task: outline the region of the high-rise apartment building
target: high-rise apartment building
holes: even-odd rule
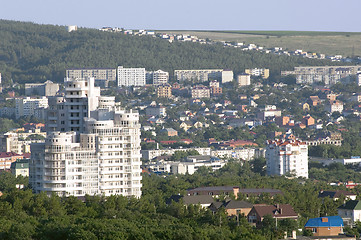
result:
[[[295,174],[296,177],[303,177],[308,178],[308,148],[307,143],[296,140],[277,140],[273,141],[268,141],[266,151],[267,173],[269,175],[284,175],[288,173]]]
[[[94,87],[94,78],[88,79],[65,80],[65,92],[64,96],[53,97],[50,102],[48,122],[48,135],[45,142],[31,145],[31,158],[29,168],[29,181],[35,192],[45,191],[50,194],[55,193],[61,196],[79,196],[99,194],[107,196],[114,194],[141,197],[141,188],[140,133],[139,114],[131,110],[127,111],[116,105],[114,97],[104,97],[100,96],[98,87]]]
[[[128,87],[129,86],[145,86],[146,82],[146,73],[145,68],[124,68],[123,66],[119,66],[117,71],[118,75],[117,77],[118,79],[118,85],[119,87],[124,86]]]

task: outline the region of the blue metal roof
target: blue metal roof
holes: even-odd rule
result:
[[[307,223],[306,222],[305,227],[337,227],[344,226],[342,218],[339,216],[329,216],[325,217],[322,217],[309,219]]]

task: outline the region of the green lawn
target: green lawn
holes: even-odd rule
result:
[[[195,35],[201,38],[208,38],[219,41],[230,41],[243,42],[248,44],[253,43],[269,48],[274,47],[282,47],[283,49],[292,50],[301,49],[310,52],[323,53],[327,55],[359,56],[361,56],[361,33],[357,32],[320,32],[304,31],[300,32],[294,31],[187,31],[157,31],[160,32],[186,34],[190,34]]]

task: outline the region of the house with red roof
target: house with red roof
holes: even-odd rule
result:
[[[273,205],[259,204],[255,204],[249,213],[247,217],[249,223],[258,227],[261,226],[263,220],[266,215],[270,215],[273,218],[278,220],[287,219],[292,219],[296,220],[298,219],[298,215],[294,210],[292,206],[288,204],[277,204]]]

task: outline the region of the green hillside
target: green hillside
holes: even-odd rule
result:
[[[93,29],[87,29],[81,28],[75,32],[68,33],[64,26],[42,25],[30,23],[0,20],[0,71],[3,77],[3,81],[7,82],[11,79],[15,82],[23,83],[28,82],[37,82],[49,79],[58,82],[63,80],[66,68],[116,68],[119,64],[128,67],[144,67],[148,70],[164,69],[172,74],[174,69],[223,68],[233,69],[235,73],[243,72],[244,68],[257,67],[271,68],[271,74],[276,75],[282,70],[291,70],[294,66],[305,65],[319,65],[334,64],[328,61],[313,60],[296,57],[278,56],[255,52],[245,52],[238,49],[226,48],[220,45],[203,45],[196,43],[171,43],[167,41],[147,36],[131,36],[118,33],[108,33]]]
[[[310,52],[322,53],[328,55],[340,55],[352,57],[353,56],[361,56],[361,32],[332,32],[300,31],[189,31],[185,30],[181,31],[175,31],[169,30],[167,31],[156,31],[159,32],[185,34],[195,35],[201,38],[209,38],[218,41],[230,41],[243,42],[247,44],[253,43],[267,48],[278,47],[291,51],[299,49]]]

